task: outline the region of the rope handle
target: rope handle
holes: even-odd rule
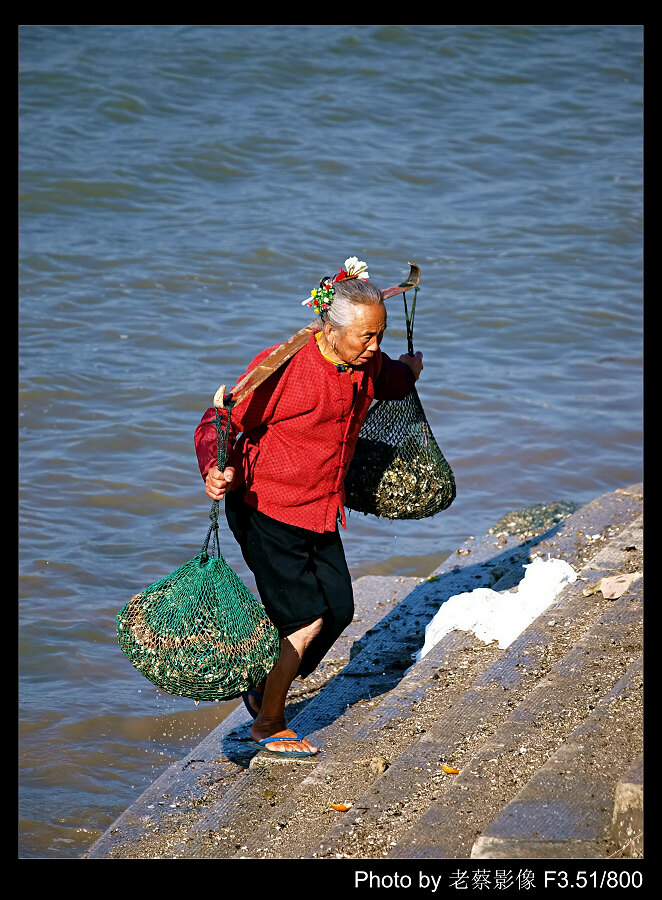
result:
[[[232,404],[225,405],[225,385],[221,385],[214,396],[213,404],[216,409],[216,416],[215,420],[216,428],[217,460],[217,465],[220,471],[224,469],[227,456],[228,439],[232,408]],[[218,536],[218,523],[220,503],[214,499],[209,516],[212,524],[209,529],[201,551],[202,560],[203,564],[208,558],[208,548],[212,533],[214,536],[214,542],[216,549],[216,554],[220,559],[220,544]],[[227,415],[225,430],[223,430],[223,419],[218,410],[227,409]]]
[[[403,299],[407,332],[408,348],[408,353],[410,356],[414,356],[413,341],[413,330],[416,304],[417,294],[420,289],[417,283],[414,288],[414,295],[412,305],[411,316],[408,311],[406,292],[403,295]]]

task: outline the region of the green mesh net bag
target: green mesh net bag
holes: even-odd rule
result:
[[[117,633],[120,646],[132,664],[150,681],[166,692],[196,700],[229,700],[239,696],[253,686],[259,684],[274,666],[279,656],[280,640],[277,630],[268,618],[261,603],[228,565],[221,554],[218,538],[219,501],[214,501],[210,515],[211,523],[201,553],[130,599],[117,615]],[[217,410],[218,466],[223,471],[226,454],[230,411],[225,432]],[[213,534],[217,557],[210,556],[208,549]]]
[[[409,395],[401,400],[378,401],[369,411],[359,434],[354,456],[345,479],[346,505],[351,510],[390,519],[418,519],[430,517],[449,507],[456,496],[455,479],[451,468],[439,447],[429,426],[417,391],[414,387]],[[409,354],[413,356],[413,325],[418,288],[416,286],[410,315],[404,298]]]

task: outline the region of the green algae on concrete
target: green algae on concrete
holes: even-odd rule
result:
[[[515,535],[525,538],[539,536],[552,528],[580,508],[580,505],[568,500],[564,500],[548,504],[534,504],[524,508],[516,510],[504,516],[493,526],[488,530],[487,534],[492,535],[504,534]]]

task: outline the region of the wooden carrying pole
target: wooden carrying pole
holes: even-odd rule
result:
[[[263,381],[280,368],[306,344],[311,334],[315,332],[319,326],[318,319],[301,329],[276,348],[258,365],[247,374],[228,394],[224,394],[224,385],[217,393],[214,400],[216,406],[234,407],[252,393]],[[402,293],[419,284],[420,280],[420,268],[415,264],[410,262],[410,273],[404,282],[381,291],[381,299],[385,300]]]

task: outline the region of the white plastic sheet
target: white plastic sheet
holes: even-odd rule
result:
[[[515,590],[500,592],[484,587],[450,597],[440,608],[426,628],[423,648],[414,657],[416,661],[421,660],[443,636],[453,630],[471,631],[485,643],[498,642],[499,647],[505,648],[541,613],[547,608],[566,585],[575,581],[577,576],[573,568],[564,560],[536,557],[530,564],[526,565],[524,577]]]

